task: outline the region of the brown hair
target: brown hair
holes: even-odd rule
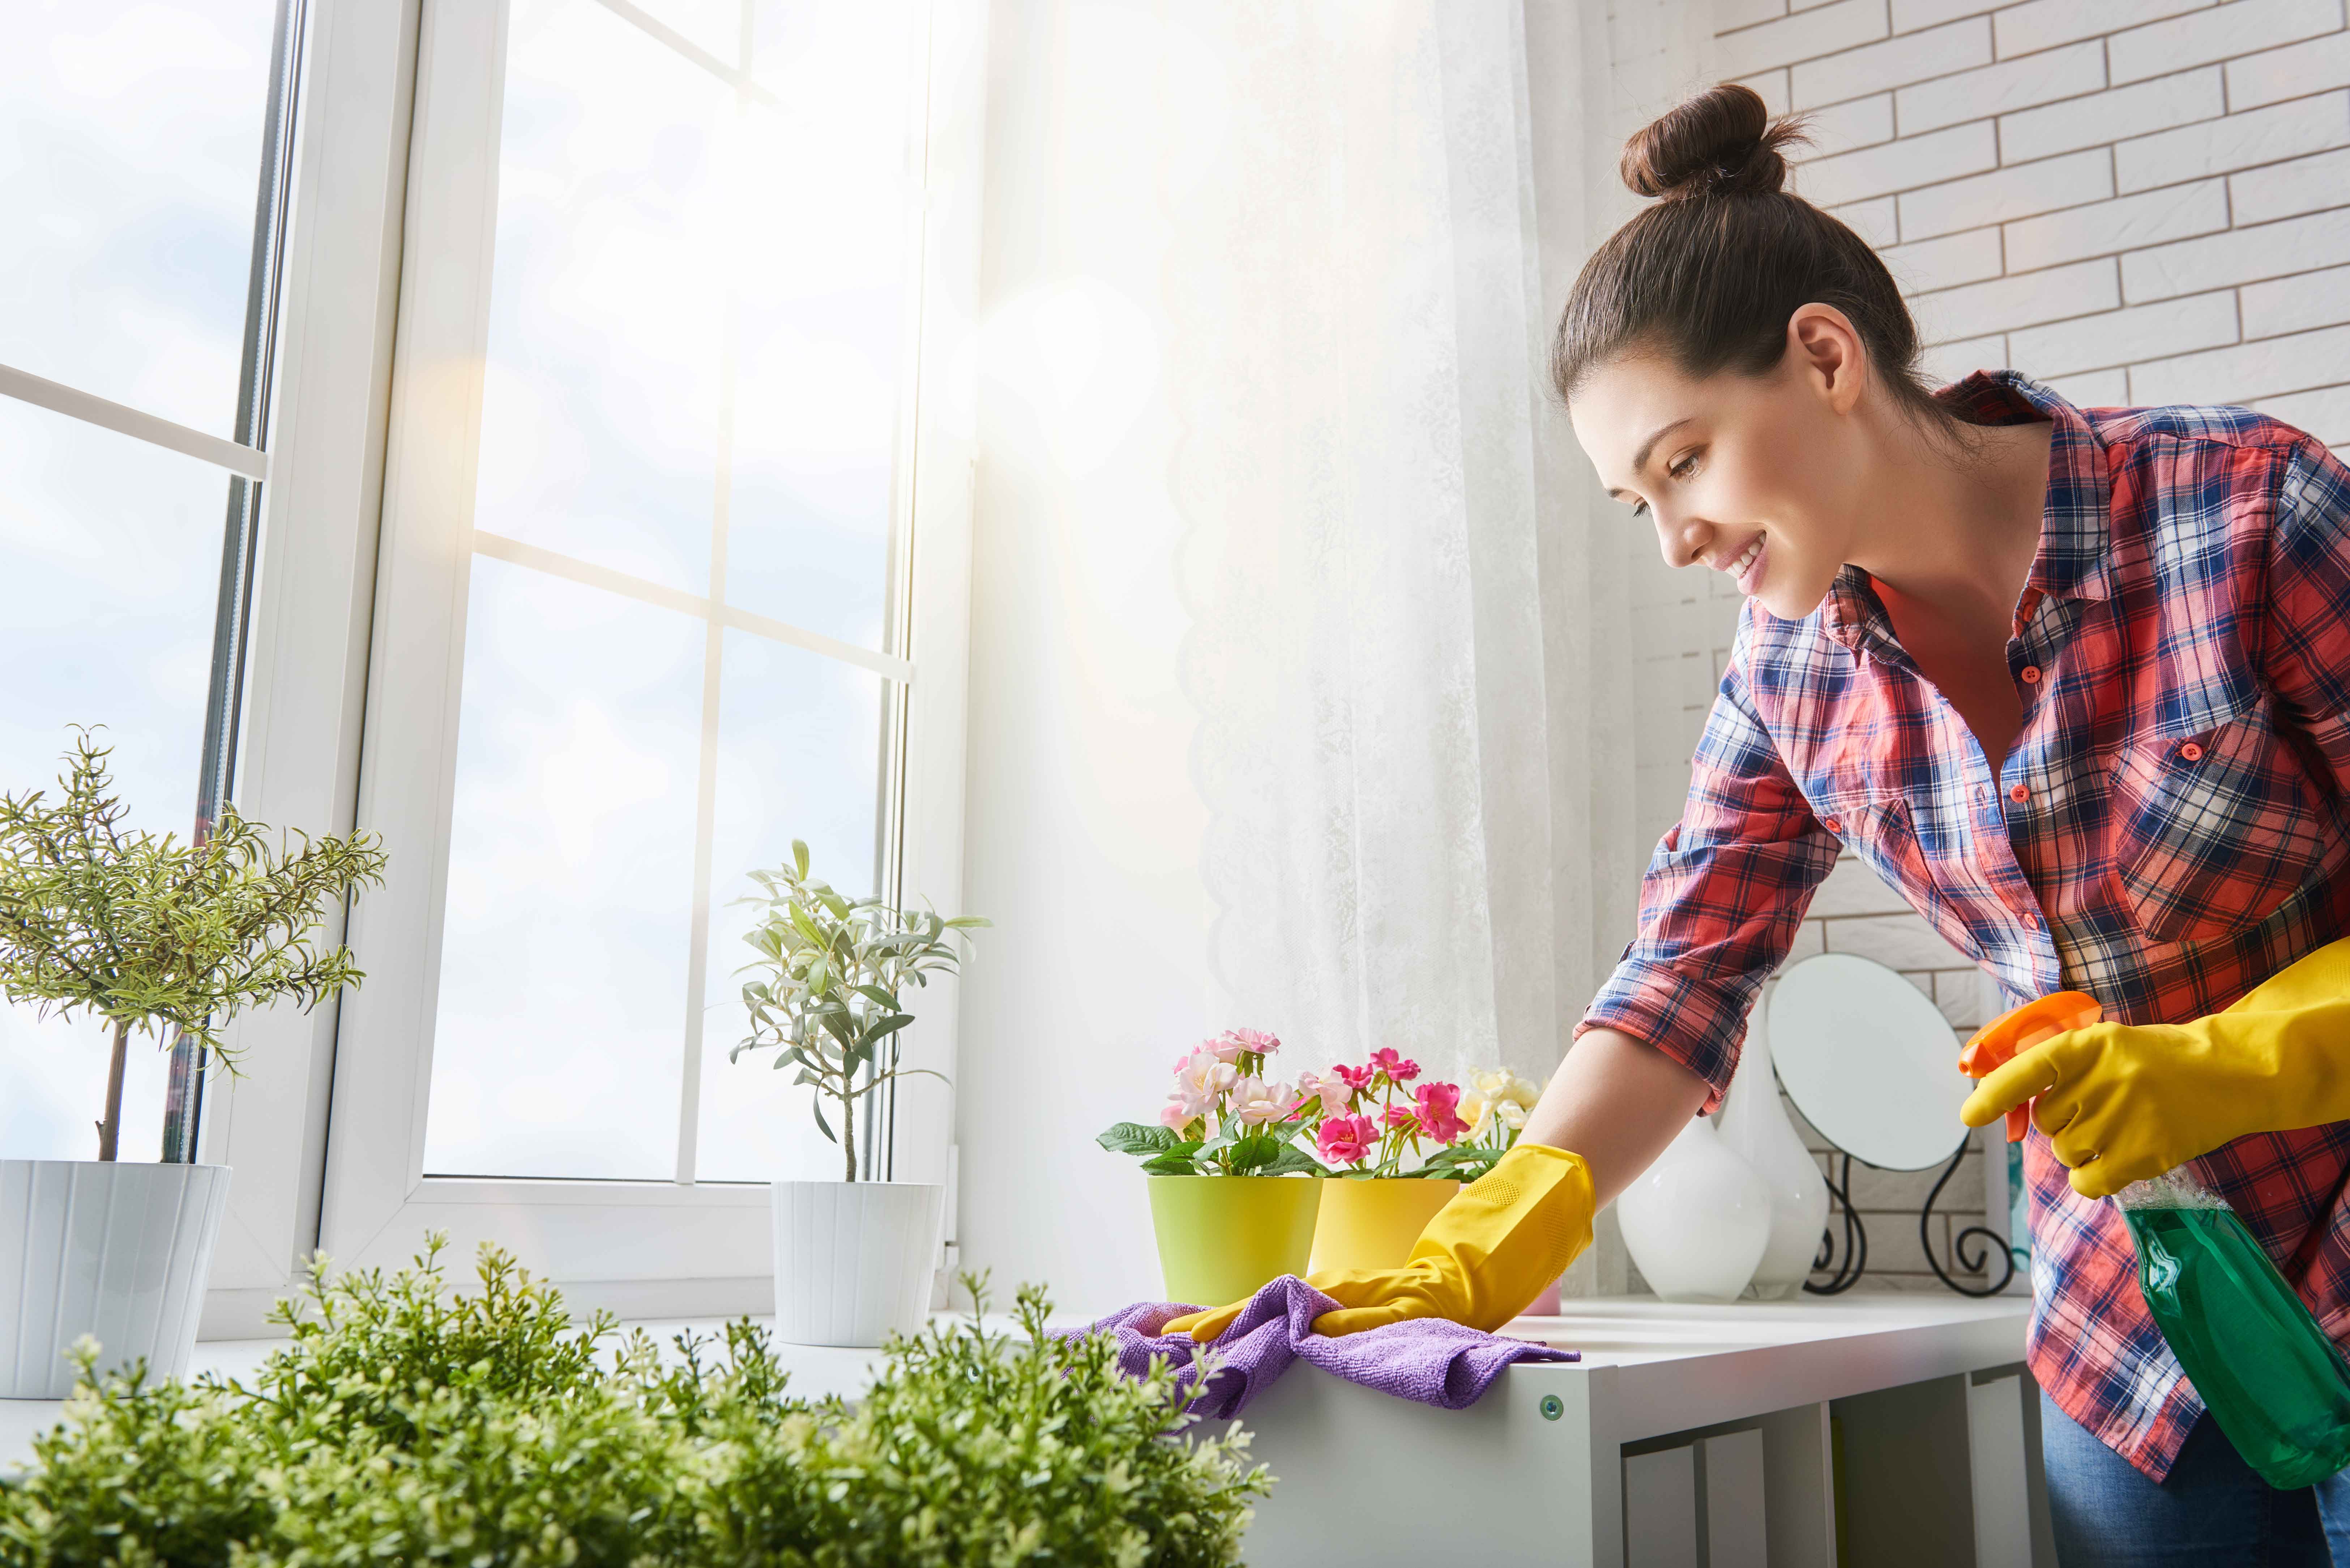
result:
[[[1895,281],[1870,246],[1844,223],[1783,188],[1787,168],[1782,149],[1807,139],[1800,119],[1772,119],[1761,98],[1749,88],[1726,82],[1683,102],[1627,141],[1619,171],[1634,192],[1659,200],[1617,230],[1589,258],[1570,294],[1553,348],[1552,378],[1561,398],[1567,398],[1596,367],[1632,348],[1660,351],[1693,379],[1728,369],[1760,375],[1781,361],[1791,315],[1807,302],[1835,306],[1852,321],[1888,391],[1907,409],[1945,428],[1952,421],[1918,376],[1917,329]]]

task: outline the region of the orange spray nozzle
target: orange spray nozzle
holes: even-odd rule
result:
[[[1981,1079],[2022,1052],[2057,1034],[2100,1022],[2103,1009],[2094,998],[2079,992],[2062,992],[2043,996],[2008,1012],[1976,1033],[1963,1047],[1959,1059],[1960,1069],[1970,1078]],[[2007,1142],[2022,1141],[2030,1120],[2030,1105],[2012,1106],[2006,1118]]]

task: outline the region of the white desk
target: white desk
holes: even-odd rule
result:
[[[1279,1480],[1247,1538],[1249,1561],[1265,1566],[1343,1559],[1355,1568],[1458,1562],[1586,1565],[1809,1568],[1835,1563],[1830,1415],[1843,1426],[1850,1568],[2026,1568],[2037,1559],[2025,1524],[2045,1505],[2036,1495],[2036,1394],[2019,1377],[2028,1302],[1880,1294],[1707,1308],[1627,1298],[1577,1302],[1564,1317],[1521,1319],[1509,1332],[1583,1351],[1581,1362],[1514,1366],[1469,1411],[1432,1410],[1296,1366],[1240,1421]],[[879,1352],[778,1346],[796,1394],[855,1396],[869,1382]],[[1764,1542],[1745,1542],[1753,1510],[1725,1505],[1727,1449],[1703,1441],[1742,1430],[1760,1434]],[[34,1436],[58,1420],[57,1403],[0,1400],[0,1468],[22,1463]],[[199,1344],[194,1371],[246,1374],[277,1341]],[[663,1343],[681,1327],[713,1332],[716,1323],[640,1324]],[[1627,1487],[1635,1523],[1627,1554]]]

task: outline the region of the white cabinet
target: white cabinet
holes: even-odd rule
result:
[[[1702,1308],[1638,1299],[1581,1301],[1563,1318],[1521,1320],[1511,1332],[1585,1351],[1581,1364],[1514,1366],[1466,1412],[1431,1410],[1297,1367],[1241,1418],[1277,1480],[1244,1544],[1248,1562],[1271,1568],[1342,1556],[1358,1568],[1463,1561],[1631,1568],[1835,1568],[1840,1523],[1846,1568],[2052,1568],[2033,1453],[2037,1394],[2021,1368],[2028,1301],[1885,1297]]]

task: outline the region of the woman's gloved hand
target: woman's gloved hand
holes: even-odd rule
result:
[[[1967,1126],[1984,1127],[2033,1096],[2033,1123],[2048,1136],[2074,1190],[2090,1199],[2107,1196],[2250,1133],[2296,1129],[2350,1118],[2350,939],[2316,950],[2221,1012],[2180,1025],[2129,1025],[2103,1022],[2054,1035],[1987,1075],[1960,1110]]]
[[[1336,1337],[1416,1317],[1441,1317],[1490,1332],[1512,1320],[1590,1243],[1595,1192],[1588,1168],[1576,1153],[1523,1143],[1508,1151],[1489,1174],[1468,1186],[1430,1221],[1400,1269],[1330,1271],[1310,1275],[1305,1282],[1341,1304],[1315,1321],[1315,1333]],[[1169,1321],[1163,1332],[1188,1332],[1202,1345],[1218,1337],[1247,1303],[1243,1302]]]

